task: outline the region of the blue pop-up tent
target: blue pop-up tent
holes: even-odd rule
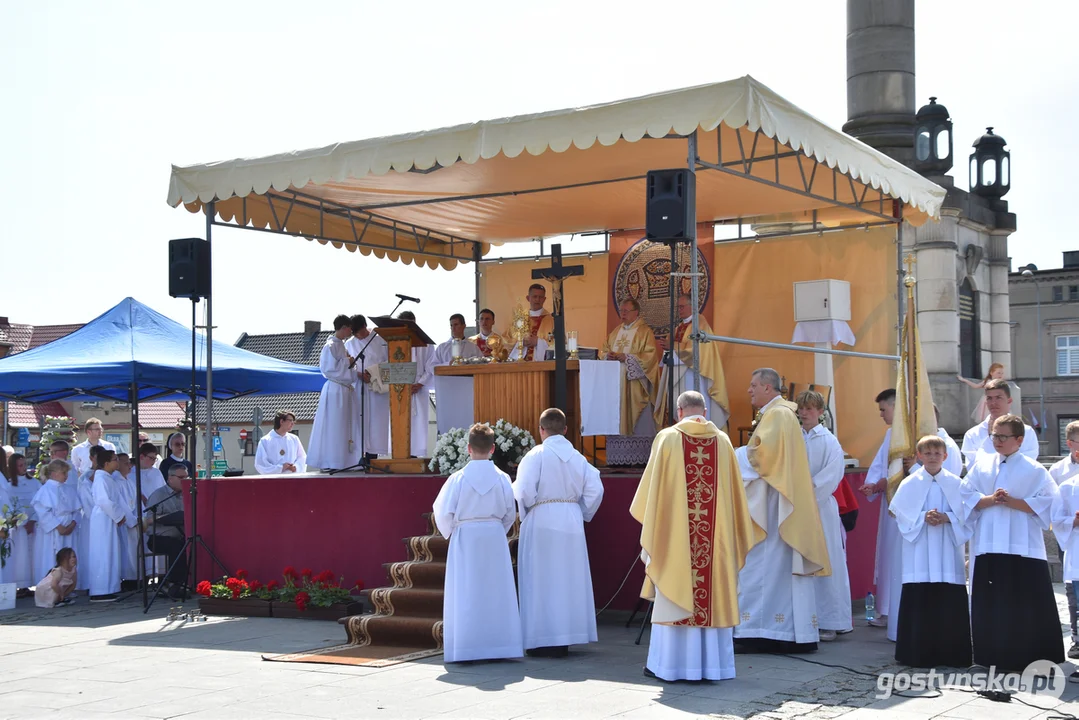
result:
[[[189,399],[192,380],[192,330],[129,297],[70,335],[0,361],[0,398],[32,403],[60,400],[114,399],[121,402]],[[325,381],[318,368],[279,360],[214,341],[212,348],[213,399],[224,400],[242,395],[320,391]],[[195,373],[196,395],[206,395],[205,336],[195,333]]]

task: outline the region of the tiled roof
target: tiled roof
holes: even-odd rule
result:
[[[186,404],[172,401],[165,402],[154,402],[140,403],[138,408],[139,414],[139,427],[155,429],[175,428],[186,417]]]
[[[22,352],[29,348],[32,338],[33,330],[33,326],[25,324],[11,323],[7,325],[0,325],[0,343],[12,346],[8,354],[13,355],[17,353]]]
[[[83,327],[83,323],[76,324],[50,325],[32,326],[32,337],[27,349],[32,349],[66,336]]]
[[[290,362],[317,366],[321,350],[332,333],[328,331],[321,331],[312,335],[306,336],[301,332],[258,335],[244,335],[237,341],[236,346],[243,349]]]
[[[263,410],[263,423],[272,423],[274,414],[281,410],[287,410],[294,413],[298,421],[313,421],[320,394],[313,392],[266,395],[243,396],[224,401],[215,401],[213,405],[214,424],[248,424],[252,422],[253,410],[257,407]],[[199,400],[196,406],[196,423],[201,424],[205,423],[205,406],[203,401]]]
[[[43,426],[45,416],[52,416],[56,417],[67,416],[67,412],[59,402],[52,402],[35,405],[15,402],[9,402],[8,407],[8,425],[12,427],[39,428]]]

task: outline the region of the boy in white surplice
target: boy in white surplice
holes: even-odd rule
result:
[[[539,420],[542,444],[532,449],[521,462],[513,488],[522,521],[518,551],[521,618],[525,648],[529,655],[561,657],[568,654],[568,645],[597,642],[596,616],[584,526],[595,514],[602,500],[603,488],[598,470],[585,459],[564,436],[567,424],[565,415],[559,408],[549,408],[542,413]]]
[[[469,429],[469,464],[447,479],[433,505],[435,523],[440,533],[449,540],[444,596],[443,626],[445,662],[522,657],[523,653],[521,626],[516,590],[506,534],[516,521],[516,506],[509,478],[489,460],[494,447],[494,433],[488,425],[476,424]]]

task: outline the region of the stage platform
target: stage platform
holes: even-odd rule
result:
[[[387,584],[383,564],[407,560],[404,538],[425,532],[422,514],[429,511],[445,477],[433,475],[304,474],[298,475],[216,478],[198,481],[198,529],[203,539],[232,574],[241,568],[258,581],[280,580],[284,566],[315,571],[331,570],[350,583],[361,579],[368,589]],[[610,601],[632,565],[632,572],[610,607],[615,610],[633,610],[643,579],[643,567],[638,561],[640,527],[627,512],[641,473],[611,469],[602,471],[605,494],[601,507],[586,529],[596,605],[600,607]],[[863,597],[873,586],[873,570],[879,509],[876,503],[866,503],[860,494],[861,509],[855,530],[847,535],[848,564],[853,598]],[[205,552],[199,552],[196,581],[211,578],[210,561]],[[849,472],[844,479],[856,490],[864,482],[864,471]],[[220,576],[223,570],[214,567],[213,575]]]

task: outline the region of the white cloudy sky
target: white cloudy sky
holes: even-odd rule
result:
[[[0,191],[4,268],[0,315],[37,324],[86,321],[130,295],[183,322],[190,319],[190,304],[167,296],[167,239],[203,234],[202,218],[165,204],[169,166],[258,155],[496,117],[606,101],[750,74],[836,128],[846,120],[844,0],[650,3],[610,2],[275,2],[5,2],[0,3]],[[1078,155],[1073,130],[1079,107],[1074,5],[953,0],[917,4],[917,104],[938,95],[956,122],[956,184],[966,188],[966,159],[971,141],[992,124],[1013,151],[1013,189],[1007,198],[1021,228],[1011,239],[1013,263],[1059,268],[1062,250],[1079,249],[1066,211],[1074,202],[1070,181]],[[220,338],[232,342],[242,332],[300,331],[304,319],[330,320],[338,312],[380,314],[390,310],[394,291],[420,295],[419,320],[443,336],[448,309],[472,314],[472,268],[452,273],[421,270],[266,233],[215,229],[215,320]]]

